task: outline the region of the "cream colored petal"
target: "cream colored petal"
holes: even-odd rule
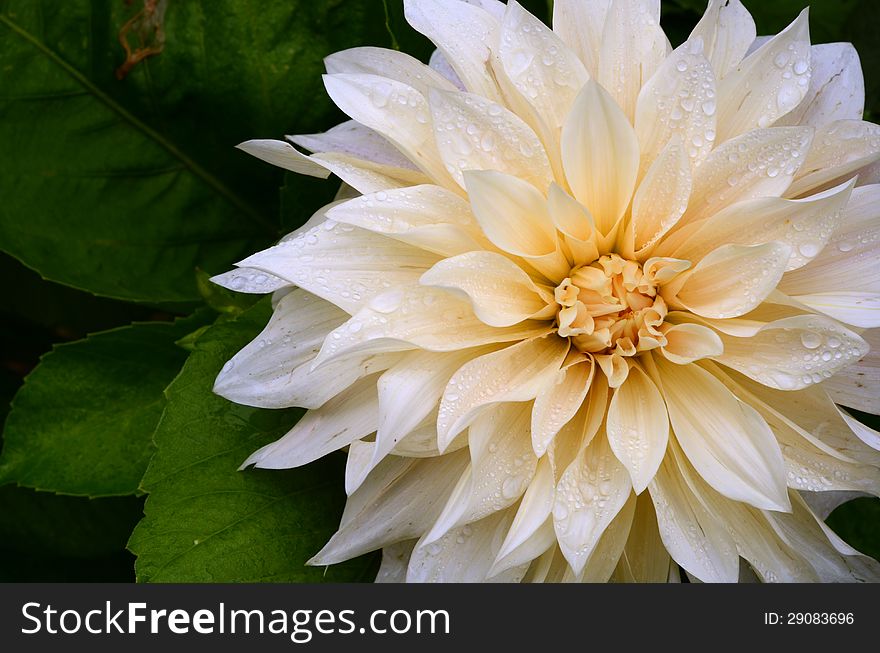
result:
[[[496,101],[501,99],[497,86],[489,70],[488,63],[492,50],[497,44],[499,27],[498,20],[480,7],[457,0],[404,0],[404,10],[406,19],[413,28],[430,39],[444,55],[468,91]]]
[[[469,429],[468,440],[472,460],[470,468],[465,471],[436,522],[422,540],[423,544],[436,541],[453,528],[471,523],[509,507],[518,501],[528,487],[536,471],[537,459],[531,449],[529,431],[529,417],[532,407],[527,403],[503,403],[475,418]]]
[[[311,159],[315,161],[338,177],[344,182],[359,192],[364,194],[410,186],[431,183],[431,179],[422,172],[408,168],[402,168],[375,163],[343,154],[326,152],[312,155]]]
[[[674,365],[657,357],[657,364],[663,380],[662,387],[675,437],[689,460],[707,483],[725,496],[757,507],[775,510],[789,510],[789,504],[785,486],[785,474],[782,454],[773,434],[761,416],[751,407],[738,401],[724,386],[707,371],[696,365]]]
[[[852,417],[843,410],[838,409],[840,416],[844,420],[851,430],[858,438],[872,449],[880,451],[880,433]]]
[[[438,540],[427,544],[420,540],[413,551],[407,574],[407,583],[449,583],[482,582],[486,581],[502,541],[513,517],[513,512],[508,510],[496,513],[478,522],[454,529]],[[518,582],[526,572],[527,563],[491,578],[492,582]]]
[[[411,86],[391,79],[375,75],[354,73],[324,75],[324,84],[328,94],[336,105],[351,118],[377,132],[391,142],[408,158],[437,183],[448,187],[454,184],[442,161],[434,141],[428,104],[424,96]]]
[[[747,246],[725,245],[718,248],[703,258],[688,276],[678,291],[676,301],[698,315],[715,318],[728,318],[740,316],[754,309],[774,290],[786,268],[792,250],[789,246],[781,243],[771,242],[761,245]]]
[[[650,496],[644,492],[637,498],[633,521],[625,546],[614,574],[614,580],[619,582],[640,583],[667,583],[670,571],[670,555],[664,545],[660,536],[654,508]]]
[[[290,141],[314,153],[335,152],[386,166],[415,169],[415,165],[385,138],[375,131],[352,120],[337,125],[324,133],[286,136]]]
[[[391,237],[400,241],[443,256],[450,256],[482,248],[482,235],[467,202],[458,195],[439,186],[431,185],[420,185],[411,187],[368,194],[337,205],[328,211],[327,218]]]
[[[344,561],[385,546],[421,536],[436,518],[448,495],[467,463],[468,457],[464,450],[427,460],[388,457],[368,477],[362,486],[348,498],[339,529],[318,554],[307,563],[313,565],[328,565]]]
[[[710,0],[706,11],[691,33],[688,40],[692,42],[703,42],[705,54],[711,63],[715,76],[719,79],[724,77],[739,65],[756,36],[755,22],[748,11],[739,0]]]
[[[266,469],[283,469],[302,466],[351,443],[375,431],[378,424],[378,401],[376,391],[376,377],[370,376],[359,381],[330,400],[320,408],[307,412],[292,429],[278,440],[257,450],[242,464],[242,468],[252,465]]]
[[[654,244],[673,227],[686,210],[692,187],[692,176],[688,156],[678,137],[669,142],[649,168],[638,188],[633,199],[631,219],[634,239],[634,249],[637,253]]]
[[[821,382],[855,362],[868,352],[868,344],[858,335],[828,317],[816,315],[804,315],[777,320],[762,327],[751,337],[743,338],[720,334],[725,352],[714,360],[733,368],[764,385],[783,390],[795,390]]]
[[[316,371],[311,371],[311,364],[327,334],[346,320],[347,314],[332,304],[297,288],[280,300],[268,324],[258,337],[241,350],[223,367],[214,384],[213,392],[239,404],[268,408],[282,408],[294,406],[317,408],[364,376],[382,370],[394,363],[395,355],[373,356],[357,361],[342,362]]]
[[[576,575],[582,573],[602,534],[625,504],[631,495],[631,484],[628,472],[611,451],[607,439],[600,433],[575,459],[568,467],[559,481],[553,510],[554,526],[561,549]]]
[[[701,227],[674,251],[675,257],[697,260],[723,244],[751,245],[773,241],[785,243],[791,246],[792,252],[786,271],[801,268],[819,255],[831,238],[833,233],[843,218],[843,212],[851,196],[854,179],[827,191],[798,200],[792,200],[775,197],[766,197],[744,201],[727,207],[701,223]]]
[[[594,374],[587,397],[573,418],[562,427],[557,435],[550,443],[547,449],[546,455],[554,474],[554,478],[558,481],[564,472],[586,446],[594,439],[603,423],[607,412],[609,389],[604,374]]]
[[[573,249],[573,253],[578,260],[591,261],[598,258],[597,241],[597,235],[594,228],[594,221],[588,210],[573,198],[558,185],[554,182],[550,187],[548,194],[548,205],[551,218],[557,229],[567,237],[566,241]],[[588,256],[595,250],[595,256]]]
[[[466,90],[463,84],[446,58],[440,50],[435,49],[432,53],[429,59],[429,66],[450,82],[455,88],[462,91]]]
[[[534,399],[547,382],[559,369],[568,351],[569,345],[568,340],[552,335],[529,339],[497,352],[480,357],[462,366],[451,379],[444,393],[438,418],[438,441],[441,451],[484,410],[494,404],[505,402],[520,402]]]
[[[814,582],[818,580],[812,568],[794,551],[777,537],[768,523],[764,512],[739,501],[731,501],[710,488],[680,452],[676,450],[676,459],[680,472],[691,491],[705,507],[729,532],[735,543],[738,554],[748,562],[763,582]]]
[[[595,372],[595,364],[591,358],[568,365],[564,365],[559,371],[537,395],[532,415],[531,433],[533,449],[536,455],[541,456],[545,453],[549,445],[562,428],[572,419],[583,404],[591,385]]]
[[[562,158],[567,180],[576,199],[588,209],[595,220],[598,230],[604,235],[610,231],[629,205],[639,166],[639,148],[637,139],[628,119],[608,93],[592,79],[584,87],[574,102],[562,132]]]
[[[625,357],[616,352],[609,355],[594,355],[594,358],[606,377],[609,388],[615,388],[620,387],[627,379],[629,372],[629,367]]]
[[[278,277],[253,268],[239,267],[222,274],[211,277],[210,282],[236,292],[256,294],[266,294],[290,286],[290,282]]]
[[[677,49],[662,63],[654,76],[647,80],[638,97],[635,115],[635,128],[641,149],[641,170],[643,174],[660,155],[674,137],[678,137],[686,161],[694,165],[704,160],[711,150],[715,142],[717,105],[714,74],[709,63],[701,50],[689,42]]]
[[[792,24],[743,60],[739,65],[718,83],[718,137],[723,141],[753,129],[768,127],[778,119],[796,108],[807,94],[810,81],[810,48],[808,11],[804,10]]]
[[[333,53],[323,59],[328,74],[348,73],[376,75],[404,83],[426,96],[429,89],[455,90],[455,88],[447,79],[431,68],[410,55],[400,51],[376,47],[356,47]]]
[[[570,49],[563,40],[515,1],[510,0],[503,20],[498,54],[507,76],[517,90],[531,106],[534,112],[544,120],[556,140],[573,101],[589,76],[575,52]]]
[[[466,171],[464,177],[474,214],[486,236],[498,247],[510,253],[521,256],[534,257],[554,253],[557,248],[556,232],[548,211],[545,197],[530,184],[522,180],[500,172],[486,170],[482,171]]]
[[[631,122],[634,116],[637,98],[644,82],[651,78],[668,54],[669,43],[659,24],[660,16],[660,0],[612,0],[608,10],[599,48],[598,82],[609,92]]]
[[[870,345],[870,351],[852,364],[838,372],[823,383],[823,387],[836,402],[845,406],[873,414],[880,414],[880,394],[876,391],[880,384],[880,329],[872,329],[863,333],[862,337]]]
[[[515,517],[493,564],[492,575],[536,558],[556,542],[555,533],[550,517],[555,493],[555,484],[552,470],[546,458],[541,458],[538,462],[534,477],[527,488],[517,509]]]
[[[628,378],[613,394],[608,411],[606,428],[609,445],[614,453],[630,474],[634,491],[639,494],[646,488],[656,472],[665,454],[669,431],[669,421],[664,400],[657,387],[639,366],[631,364]]]
[[[723,353],[723,343],[715,331],[699,324],[686,323],[673,325],[663,333],[667,342],[660,349],[662,355],[671,362],[682,365],[689,364],[701,359],[717,357]]]
[[[734,542],[723,523],[695,497],[682,476],[674,455],[671,451],[664,459],[649,486],[650,496],[654,503],[660,536],[666,548],[677,564],[703,582],[736,582],[739,574],[739,558]]]
[[[522,269],[508,258],[492,252],[476,251],[441,260],[420,278],[420,284],[460,292],[472,302],[475,314],[485,323],[497,327],[511,326],[531,318],[546,318],[555,316],[555,303],[548,291],[538,287]],[[549,304],[551,313],[547,314]]]
[[[529,321],[507,328],[489,327],[475,316],[469,302],[443,290],[414,285],[390,290],[376,297],[348,321],[332,332],[326,339],[313,365],[317,367],[337,357],[358,356],[363,357],[378,353],[419,348],[431,351],[452,351],[499,342],[509,342],[549,333],[551,326],[545,322]]]
[[[599,68],[599,54],[606,17],[611,0],[592,0],[588,2],[581,0],[556,0],[553,5],[553,31],[579,56],[590,76],[597,77]]]
[[[714,149],[698,169],[695,178],[690,202],[682,224],[710,217],[731,204],[760,197],[780,197],[786,190],[803,162],[812,139],[812,127],[781,127],[755,130],[725,142]]]
[[[634,524],[637,501],[636,495],[630,493],[629,497],[624,505],[603,532],[586,563],[583,573],[577,580],[586,583],[604,583],[610,580],[621,558]]]
[[[544,193],[554,177],[544,147],[535,132],[517,116],[503,106],[474,94],[433,90],[428,95],[436,144],[447,170],[460,185],[464,186],[463,172],[469,170],[493,170],[511,175],[528,182]]]
[[[880,582],[880,564],[849,547],[845,548],[850,555],[841,555],[829,538],[830,529],[825,528],[796,493],[792,493],[794,511],[790,514],[765,513],[766,518],[781,539],[800,555],[815,571],[817,577],[820,582]],[[840,542],[839,538],[833,536],[836,541]]]
[[[851,177],[862,168],[880,160],[880,126],[869,122],[858,120],[839,120],[819,127],[816,131],[815,137],[796,178],[786,192],[786,197],[796,197],[837,184]]]
[[[871,328],[880,327],[880,293],[860,292],[836,292],[794,296],[793,298],[817,311],[830,316],[846,324],[864,328]]]
[[[805,97],[795,109],[777,121],[776,125],[791,125],[800,124],[818,127],[837,120],[846,119],[861,120],[863,112],[865,97],[864,81],[858,53],[850,43],[831,43],[811,46],[811,69],[810,84]]]
[[[284,279],[335,304],[347,312],[354,313],[391,285],[409,284],[414,282],[438,260],[439,256],[386,237],[328,219],[320,225],[243,260],[238,265],[258,269]]]
[[[297,173],[320,178],[326,178],[330,175],[325,168],[294,148],[290,144],[283,141],[267,139],[251,140],[241,143],[236,147],[262,160],[277,166]]]
[[[800,269],[786,274],[780,283],[780,289],[790,295],[801,295],[836,292],[841,290],[852,291],[880,292],[880,266],[876,263],[880,255],[880,185],[868,185],[853,189],[850,199],[843,212],[842,218],[828,244],[816,258]]]

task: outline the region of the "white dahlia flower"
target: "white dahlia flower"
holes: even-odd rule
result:
[[[407,0],[406,19],[438,46],[429,66],[399,52],[364,46],[327,57],[326,92],[351,119],[323,134],[289,137],[310,156],[281,141],[248,141],[241,149],[291,171],[342,178],[345,191],[301,228],[214,281],[241,292],[274,293],[275,312],[264,332],[228,362],[214,390],[237,403],[272,408],[300,406],[310,410],[284,437],[254,453],[244,465],[290,469],[345,448],[347,505],[338,531],[310,563],[331,564],[382,548],[381,581],[662,581],[679,579],[679,567],[699,581],[734,581],[755,574],[763,581],[877,580],[878,564],[842,542],[822,521],[843,496],[880,491],[880,436],[835,404],[880,414],[880,226],[880,127],[861,120],[864,94],[859,59],[850,44],[810,45],[806,10],[778,36],[756,39],[753,19],[738,0],[714,0],[686,42],[673,50],[659,25],[659,0],[556,0],[552,31],[513,0]]]

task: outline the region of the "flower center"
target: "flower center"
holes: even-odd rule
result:
[[[555,299],[559,307],[557,314],[558,335],[571,338],[573,344],[582,351],[597,354],[618,353],[626,357],[664,345],[666,340],[661,330],[667,311],[667,305],[658,294],[655,280],[645,272],[638,262],[624,259],[616,254],[603,256],[590,264],[575,267],[555,290]]]

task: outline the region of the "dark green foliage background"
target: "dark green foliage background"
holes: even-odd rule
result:
[[[344,119],[322,92],[322,58],[331,52],[358,45],[397,47],[426,61],[431,45],[404,23],[401,0],[167,0],[164,52],[142,62],[121,82],[113,73],[125,58],[116,34],[144,3],[119,0],[0,0],[0,251],[0,273],[5,289],[0,309],[0,418],[5,421],[0,469],[0,581],[133,581],[139,581],[370,581],[377,556],[367,556],[326,571],[302,566],[335,528],[343,506],[341,454],[298,471],[236,471],[249,452],[281,434],[300,414],[296,411],[266,411],[235,406],[211,394],[211,384],[222,363],[255,334],[268,317],[268,306],[215,289],[205,279],[301,224],[335,193],[335,182],[284,174],[233,149],[242,140],[321,131]],[[861,54],[867,87],[866,118],[876,120],[880,111],[880,3],[870,0],[815,0],[810,4],[813,42],[853,41]],[[858,548],[880,558],[880,499],[859,499],[837,510],[828,522]],[[776,33],[796,16],[806,0],[746,1],[762,33]],[[703,12],[705,0],[665,0],[662,21],[674,44],[682,41]],[[533,0],[521,3],[546,20],[552,1]]]

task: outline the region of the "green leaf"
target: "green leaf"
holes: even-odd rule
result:
[[[157,448],[142,485],[149,494],[143,519],[133,533],[128,547],[138,556],[136,568],[139,582],[306,582],[372,580],[376,572],[374,555],[325,569],[304,566],[305,561],[317,552],[337,527],[344,502],[342,456],[332,456],[295,470],[237,470],[251,452],[284,434],[303,412],[298,409],[274,411],[238,406],[211,393],[213,380],[227,360],[254,336],[269,318],[267,302],[262,302],[235,319],[219,322],[200,337],[180,374],[167,390],[168,404],[154,437]]]
[[[51,280],[110,297],[157,302],[179,302],[199,298],[193,273],[197,266],[213,274],[278,237],[277,192],[282,172],[233,149],[239,141],[323,129],[338,116],[321,88],[322,58],[333,51],[366,43],[387,44],[382,7],[370,0],[288,1],[270,4],[256,0],[218,0],[214,2],[168,2],[162,23],[164,45],[161,52],[139,62],[122,81],[113,75],[124,58],[118,32],[145,3],[110,0],[0,0],[0,66],[4,79],[0,99],[0,247]]]
[[[201,325],[205,316],[199,315],[173,323],[140,323],[93,335],[83,340],[56,346],[28,377],[14,399],[5,427],[3,452],[0,456],[0,483],[14,482],[23,486],[72,495],[101,496],[130,494],[136,492],[151,455],[151,437],[165,404],[163,391],[176,375],[186,358],[186,352],[173,343]]]

